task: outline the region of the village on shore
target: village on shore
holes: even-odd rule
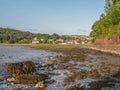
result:
[[[92,42],[92,37],[84,35],[65,35],[68,36],[72,39],[66,40],[60,38],[55,40],[56,39],[48,39],[47,42],[49,42],[51,44],[83,44],[81,45],[87,44],[91,44]],[[39,39],[36,37],[35,36],[32,40],[32,44],[43,44],[41,43],[45,40],[43,39]]]

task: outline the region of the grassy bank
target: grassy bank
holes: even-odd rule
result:
[[[25,46],[37,49],[46,50],[48,50],[58,52],[68,52],[72,50],[74,48],[79,46],[81,45],[73,45],[75,44],[70,45],[66,45],[52,44],[0,44],[0,46]]]
[[[31,47],[36,49],[40,49],[53,51],[58,52],[68,52],[72,50],[74,48],[80,46],[78,45],[65,45],[51,44],[41,44],[37,45],[28,45]]]

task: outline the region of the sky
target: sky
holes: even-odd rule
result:
[[[0,0],[0,27],[5,27],[17,29],[25,31],[29,31],[35,33],[46,33],[50,34],[55,33],[62,35],[89,35],[89,34],[91,31],[91,27],[95,21],[99,19],[100,16],[104,11],[105,0]]]

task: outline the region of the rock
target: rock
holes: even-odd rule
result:
[[[47,83],[51,84],[55,82],[55,80],[49,79],[47,79],[47,81],[46,79],[44,83]]]
[[[39,88],[42,89],[46,86],[42,83],[44,82],[38,82],[35,86],[35,88]]]
[[[11,77],[10,77],[6,79],[8,80],[6,81],[11,82],[15,82],[15,78]]]
[[[14,83],[9,83],[12,85],[14,85]]]
[[[47,64],[50,65],[54,64],[54,61],[53,60],[49,60],[48,59]]]
[[[91,72],[92,72],[92,69],[89,69],[86,71]]]
[[[37,64],[36,63],[35,68],[41,68],[43,66],[41,64]]]
[[[53,67],[49,67],[48,70],[48,71],[52,71],[54,68]]]
[[[5,65],[7,73],[11,76],[12,74],[14,78],[14,74],[16,78],[17,75],[23,74],[26,74],[33,73],[34,69],[34,67],[35,67],[33,62],[31,61],[25,61],[21,62],[11,63]]]
[[[46,63],[42,63],[41,66],[43,67],[47,67],[47,64]]]
[[[12,76],[15,77],[15,73],[13,73]]]
[[[43,73],[39,74],[23,74],[16,76],[16,81],[15,82],[19,84],[35,84],[39,81],[42,81],[49,78],[47,74],[41,74]]]
[[[55,60],[58,62],[56,63],[62,63],[62,60],[60,59]]]
[[[83,88],[84,86],[84,84],[80,84],[80,88]]]

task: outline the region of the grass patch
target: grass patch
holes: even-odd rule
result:
[[[33,44],[29,45],[29,47],[37,49],[48,50],[56,52],[61,52],[68,53],[74,48],[80,46],[78,45],[65,45],[51,44],[40,44],[32,45]]]

